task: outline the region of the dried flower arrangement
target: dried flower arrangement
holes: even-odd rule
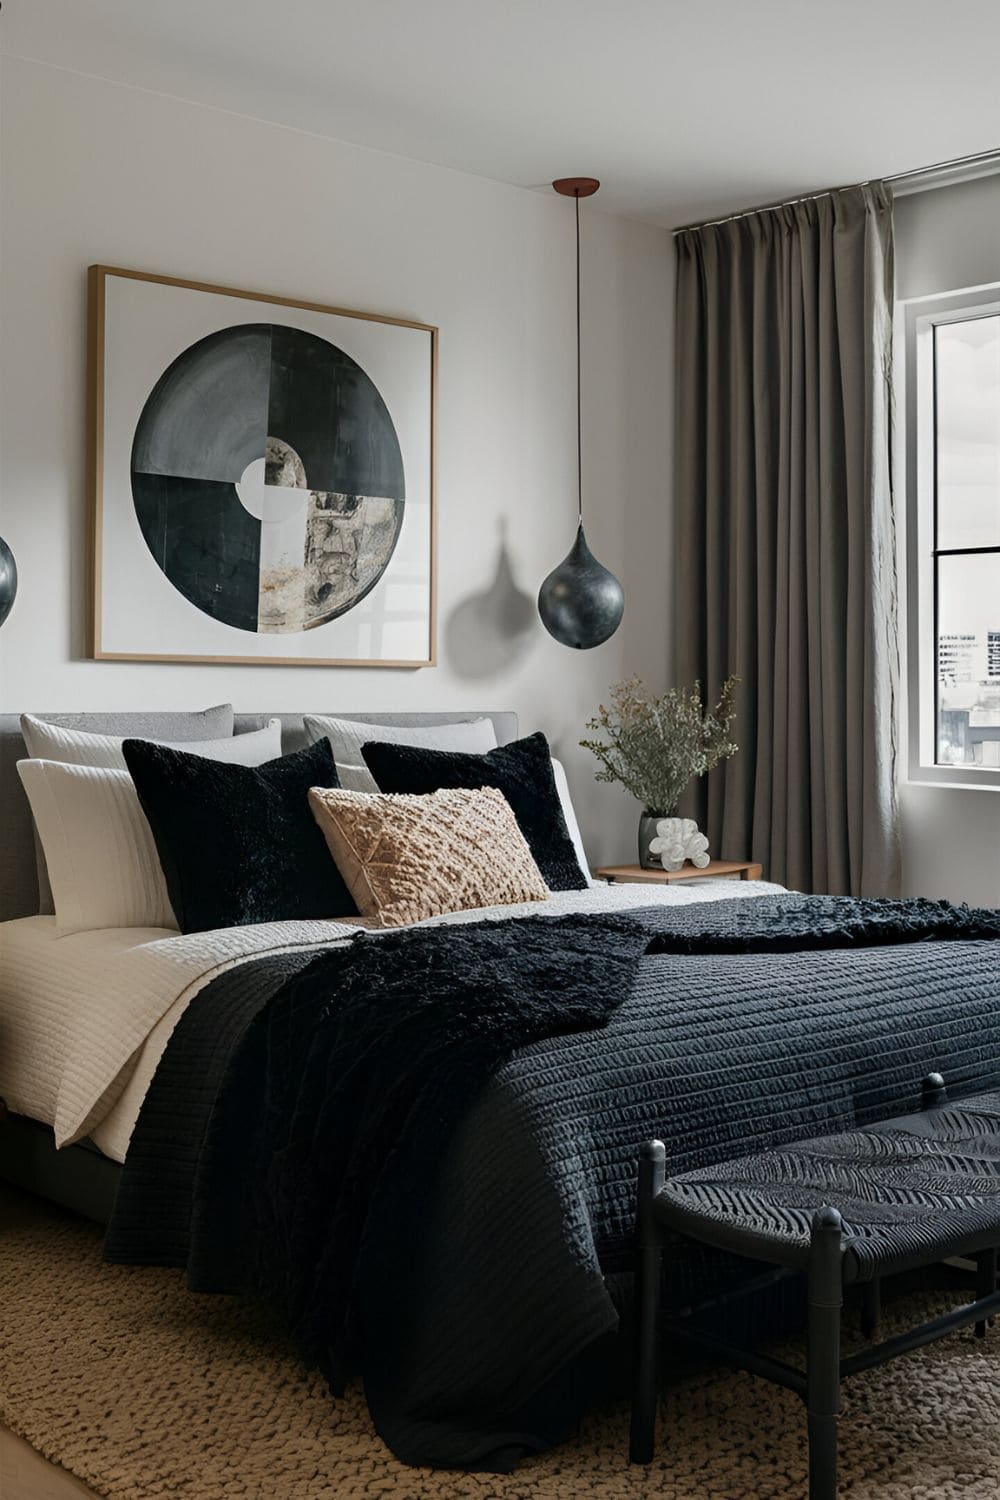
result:
[[[611,708],[601,705],[596,716],[588,721],[586,728],[603,734],[605,739],[585,739],[579,743],[594,754],[602,767],[595,773],[598,781],[619,783],[642,804],[646,817],[674,817],[682,794],[693,779],[708,772],[739,749],[730,736],[735,717],[734,694],[739,679],[732,675],[723,684],[717,704],[709,711],[704,704],[699,681],[689,688],[671,688],[659,698],[650,695],[639,677],[634,676],[613,686],[610,697]]]

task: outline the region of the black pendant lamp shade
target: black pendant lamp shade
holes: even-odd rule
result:
[[[551,635],[562,644],[579,649],[587,649],[603,643],[615,632],[622,618],[624,606],[624,593],[619,580],[594,557],[587,543],[582,522],[569,555],[544,579],[539,595],[538,606],[543,623]]]
[[[12,553],[6,542],[0,537],[0,626],[4,623],[12,607],[17,589],[17,567]]]
[[[624,609],[624,592],[619,580],[594,557],[586,541],[583,522],[582,485],[582,436],[580,326],[580,232],[579,199],[596,193],[600,182],[587,178],[558,179],[552,186],[561,195],[574,197],[576,213],[576,284],[578,528],[575,542],[567,557],[546,577],[539,590],[538,609],[545,628],[560,643],[576,649],[590,649],[601,644],[612,636],[620,623]]]

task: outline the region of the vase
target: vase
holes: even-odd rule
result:
[[[657,837],[657,825],[660,820],[656,815],[652,815],[644,812],[639,819],[638,839],[639,865],[645,869],[661,869],[660,855],[650,854],[649,847],[651,841]]]

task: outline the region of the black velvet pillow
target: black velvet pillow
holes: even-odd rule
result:
[[[363,745],[362,754],[382,792],[425,794],[444,788],[497,788],[504,794],[550,890],[584,889],[588,883],[581,869],[563,815],[546,738],[541,732],[482,754],[452,752],[374,742]]]
[[[140,740],[125,739],[122,751],[156,844],[179,929],[184,933],[276,921],[353,915],[357,911],[315,821],[307,799],[310,786],[339,786],[332,750],[327,740],[254,768],[228,764]]]

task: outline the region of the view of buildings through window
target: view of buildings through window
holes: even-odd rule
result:
[[[937,690],[937,763],[1000,769],[1000,314],[938,323],[934,330],[935,422],[935,527]]]

